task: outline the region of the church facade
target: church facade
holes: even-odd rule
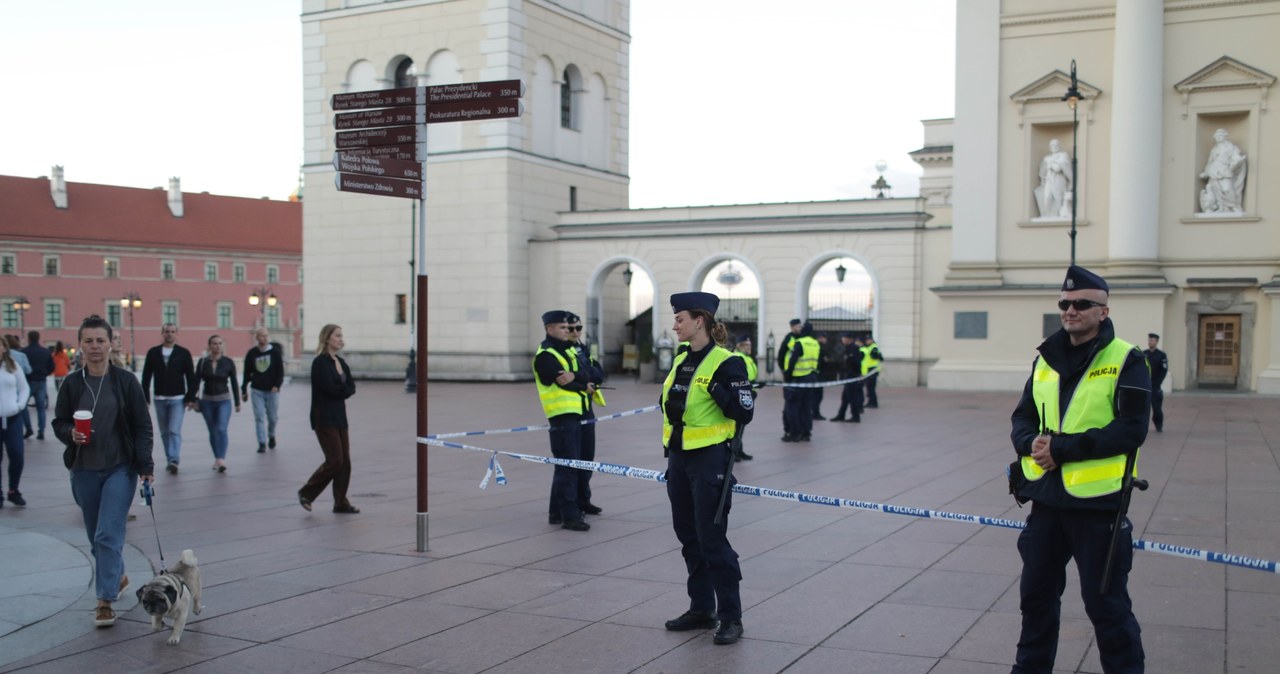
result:
[[[342,323],[354,365],[367,374],[402,374],[410,344],[414,201],[340,193],[333,186],[332,94],[400,86],[521,78],[527,86],[522,117],[431,127],[427,179],[428,358],[433,378],[526,379],[543,309],[566,308],[583,314],[596,344],[606,355],[622,351],[629,312],[625,272],[642,269],[654,283],[654,342],[666,327],[665,296],[699,287],[717,264],[730,259],[759,279],[756,347],[794,317],[809,317],[809,289],[819,269],[836,259],[854,259],[871,277],[873,330],[887,359],[883,380],[890,384],[1007,391],[1023,385],[1038,341],[1057,326],[1056,300],[1075,222],[1075,260],[1109,278],[1119,337],[1144,345],[1148,331],[1162,334],[1174,386],[1280,392],[1280,247],[1275,198],[1261,187],[1276,168],[1278,126],[1267,100],[1280,60],[1265,38],[1280,28],[1280,3],[1137,0],[1106,5],[1065,0],[976,0],[957,3],[956,119],[925,121],[923,146],[910,154],[924,170],[920,197],[686,208],[630,209],[627,203],[629,3],[624,0],[529,0],[495,3],[478,0],[303,0],[307,191],[304,203],[305,331]],[[1064,102],[1074,58],[1080,99],[1074,111]]]

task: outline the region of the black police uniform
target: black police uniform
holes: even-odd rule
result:
[[[578,502],[580,470],[559,465],[554,465],[551,491],[549,523],[561,523],[564,528],[586,529]],[[548,420],[551,452],[555,458],[581,460],[582,413],[568,413],[554,416]],[[541,352],[534,359],[534,372],[543,386],[558,385],[554,382],[564,368],[551,353]],[[542,348],[553,349],[559,352],[567,363],[576,360],[573,343],[548,336],[541,344]],[[574,381],[560,387],[567,390],[585,393],[590,374],[580,370],[575,373]]]
[[[784,402],[784,435],[783,440],[789,442],[808,441],[812,435],[814,399],[817,388],[806,387],[786,387],[783,392]],[[803,355],[803,347],[798,338],[792,342],[791,353],[784,371],[786,382],[812,384],[818,382],[819,378],[817,370],[798,377],[792,374]],[[813,331],[811,324],[805,323],[799,337],[812,336]]]
[[[730,441],[688,450],[683,449],[681,429],[689,387],[697,368],[716,345],[710,343],[699,351],[690,351],[686,344],[679,350],[688,354],[675,373],[663,413],[674,428],[664,452],[668,460],[666,482],[675,531],[688,572],[687,591],[690,598],[689,612],[666,624],[669,630],[704,629],[714,626],[713,616],[720,621],[721,631],[731,622],[736,623],[740,636],[742,610],[738,584],[742,577],[737,555],[726,538],[732,494],[726,500],[724,514],[717,526],[714,522],[726,475],[733,459]],[[753,419],[754,396],[744,363],[739,357],[729,357],[724,360],[711,376],[708,391],[725,417],[736,422],[739,430]],[[674,307],[684,295],[716,297],[707,293],[681,293],[671,297]]]
[[[1162,384],[1168,372],[1168,361],[1167,354],[1158,348],[1152,348],[1144,352],[1150,367],[1151,381],[1151,418],[1157,432],[1162,432],[1164,419],[1163,408],[1163,397]],[[1159,336],[1150,332],[1149,337],[1159,340]]]
[[[1137,349],[1130,351],[1119,374],[1112,422],[1082,433],[1054,435],[1049,449],[1058,468],[1048,472],[1039,480],[1022,483],[1017,494],[1034,502],[1016,546],[1024,562],[1020,584],[1022,624],[1013,673],[1051,672],[1058,645],[1061,597],[1066,585],[1066,563],[1075,557],[1085,609],[1094,627],[1102,667],[1107,673],[1143,672],[1144,655],[1139,628],[1126,587],[1132,563],[1132,523],[1124,518],[1107,595],[1099,593],[1101,578],[1121,497],[1119,493],[1091,498],[1075,498],[1064,490],[1061,467],[1063,463],[1114,456],[1140,447],[1147,434],[1150,382],[1144,358]],[[1046,411],[1063,418],[1073,394],[1096,354],[1116,337],[1110,318],[1102,320],[1097,337],[1079,346],[1071,346],[1069,335],[1061,329],[1039,346],[1040,357],[1060,375],[1059,396],[1061,410]],[[1030,456],[1031,446],[1043,427],[1029,378],[1012,417],[1012,442],[1018,456]],[[1076,283],[1074,289],[1095,287]]]
[[[783,338],[776,355],[776,361],[784,382],[790,382],[790,375],[786,366],[787,357],[791,352],[799,335],[793,332],[788,332]],[[784,402],[782,417],[784,436],[798,436],[799,432],[793,427],[792,420],[786,409],[786,402],[792,389],[784,388],[783,392]],[[789,326],[802,325],[800,319],[791,319]]]
[[[865,381],[866,397],[866,408],[878,408],[877,384],[879,371],[869,372]],[[868,338],[868,345],[871,349],[870,354],[873,361],[881,361],[883,364],[883,357],[876,344],[873,339]]]
[[[574,349],[578,359],[578,368],[580,372],[586,372],[588,381],[598,387],[604,382],[603,371],[599,363],[590,358],[589,345],[580,342]],[[577,501],[580,510],[586,514],[599,514],[603,511],[591,502],[590,480],[594,472],[580,469],[578,477]],[[584,461],[594,461],[596,453],[596,424],[588,422],[581,426],[580,435],[580,458]],[[594,420],[593,402],[589,394],[585,402],[586,408],[582,420]],[[572,322],[579,321],[575,315]]]
[[[840,409],[831,421],[844,421],[846,409],[850,410],[848,421],[859,423],[863,407],[863,381],[847,382],[843,387]],[[863,355],[855,342],[844,346],[844,351],[840,379],[853,379],[861,376],[861,364]]]

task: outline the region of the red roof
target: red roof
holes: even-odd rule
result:
[[[53,203],[49,179],[0,176],[0,238],[23,241],[158,247],[182,249],[259,252],[302,255],[302,203],[183,192],[183,217],[173,217],[168,206],[168,191],[164,189],[145,189],[67,182],[67,209],[58,209]]]

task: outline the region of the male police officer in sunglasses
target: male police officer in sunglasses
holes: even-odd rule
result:
[[[1057,648],[1061,597],[1066,583],[1066,562],[1075,557],[1085,609],[1094,627],[1102,667],[1106,673],[1143,672],[1144,655],[1139,628],[1126,587],[1132,560],[1132,524],[1124,518],[1106,593],[1099,592],[1121,499],[1122,478],[1129,453],[1135,454],[1146,437],[1149,420],[1151,381],[1143,352],[1118,338],[1108,314],[1109,287],[1103,278],[1074,264],[1068,269],[1059,300],[1062,328],[1043,342],[1012,419],[1012,442],[1019,459],[1010,469],[1023,473],[1017,495],[1034,503],[1017,545],[1023,564],[1020,587],[1022,626],[1013,673],[1052,672]]]

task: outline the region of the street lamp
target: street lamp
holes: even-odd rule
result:
[[[130,336],[130,368],[132,372],[136,372],[136,348],[134,324],[134,311],[142,307],[142,301],[140,297],[137,293],[131,292],[126,296],[121,298],[120,303],[122,308],[128,309]]]
[[[1070,239],[1070,263],[1074,266],[1076,258],[1077,182],[1077,165],[1078,103],[1086,97],[1077,89],[1076,61],[1072,59],[1070,69],[1070,83],[1069,88],[1061,100],[1066,101],[1073,114],[1073,143],[1071,157],[1072,174],[1071,191],[1071,222],[1069,235]]]
[[[12,304],[13,309],[19,314],[19,323],[20,333],[25,333],[25,312],[30,309],[30,304],[27,297],[23,296],[24,297],[18,297]]]
[[[834,270],[837,277],[838,283],[843,283],[846,275],[847,270],[841,262]]]
[[[623,281],[626,286],[630,286],[633,277],[633,273],[629,262],[626,267],[622,273]]]
[[[266,308],[269,306],[274,308],[278,303],[278,298],[266,287],[264,287],[253,291],[248,300],[251,306],[255,306],[260,308],[262,319],[262,325],[266,327]]]

